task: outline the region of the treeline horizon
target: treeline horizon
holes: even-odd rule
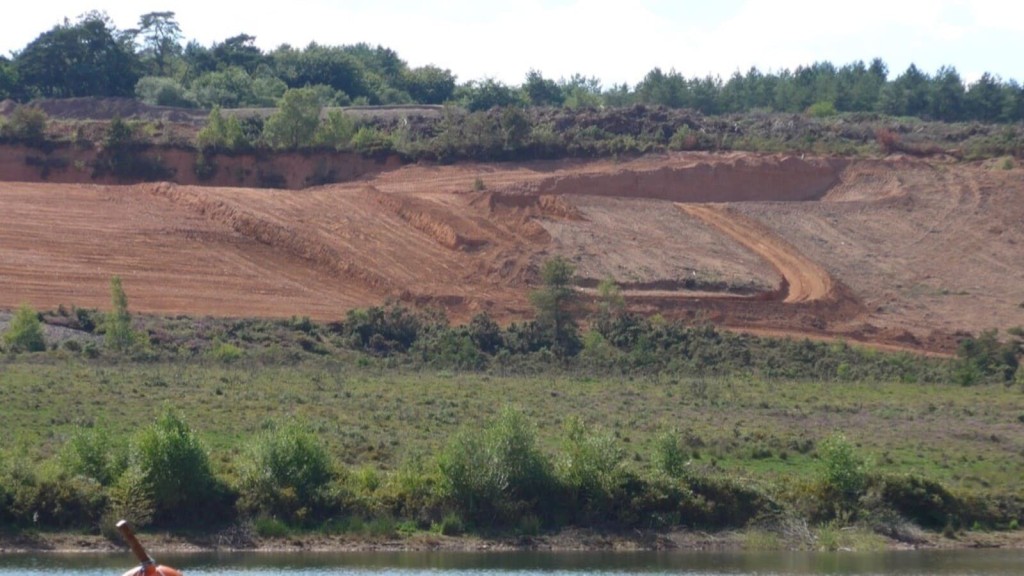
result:
[[[26,102],[39,98],[130,97],[155,105],[201,108],[274,107],[288,89],[314,87],[323,106],[423,104],[454,104],[475,112],[501,106],[589,108],[624,107],[638,104],[693,109],[708,115],[761,111],[823,115],[847,112],[867,112],[943,121],[1017,122],[1024,120],[1024,85],[987,72],[974,82],[966,83],[954,66],[942,66],[932,75],[913,64],[890,80],[888,65],[880,58],[838,65],[825,61],[770,73],[754,68],[724,79],[716,75],[688,78],[676,71],[652,68],[637,85],[619,84],[605,86],[599,78],[575,74],[555,81],[532,69],[520,85],[509,85],[489,77],[461,82],[451,70],[432,65],[412,67],[390,48],[362,43],[347,45],[323,45],[312,43],[301,49],[285,44],[266,52],[255,45],[255,37],[242,33],[206,47],[193,40],[186,43],[173,11],[153,12],[141,15],[136,29],[118,29],[104,12],[93,11],[54,26],[8,58],[0,55],[0,98]]]

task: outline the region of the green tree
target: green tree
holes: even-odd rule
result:
[[[30,94],[51,98],[62,98],[86,96],[132,96],[140,73],[140,64],[130,45],[120,40],[117,31],[102,13],[90,13],[74,24],[65,22],[42,34],[30,43],[16,56],[15,63],[17,73],[24,90]]]
[[[601,280],[597,288],[598,292],[595,311],[593,319],[595,327],[601,334],[609,334],[612,325],[625,311],[625,301],[621,289],[612,277]]]
[[[932,118],[949,122],[960,120],[963,116],[965,91],[963,83],[955,68],[944,66],[938,70],[931,83],[931,88],[929,96],[929,114]]]
[[[998,78],[986,72],[975,82],[971,84],[965,97],[966,107],[971,118],[985,122],[995,122],[1001,119],[1004,107],[1003,92],[1000,87],[1000,82]]]
[[[534,70],[530,70],[527,74],[526,79],[522,87],[522,89],[531,106],[549,106],[558,107],[562,105],[565,99],[562,89],[554,80],[544,78],[540,71]]]
[[[280,47],[271,54],[274,72],[291,88],[296,89],[314,85],[326,85],[352,98],[376,96],[368,84],[366,70],[356,58],[342,47],[321,46],[314,42],[301,51],[286,45]]]
[[[20,307],[11,319],[9,328],[3,335],[4,343],[9,350],[17,352],[31,352],[42,351],[46,349],[45,339],[38,313],[27,304]]]
[[[233,108],[253,104],[256,99],[251,76],[241,67],[229,67],[222,70],[204,73],[193,81],[190,88],[191,99],[197,102],[201,108],[212,108],[217,105],[226,108]]]
[[[296,149],[312,145],[320,121],[321,105],[317,92],[311,88],[289,89],[284,95],[276,113],[267,120],[264,129],[264,136],[267,142],[275,148]]]
[[[131,349],[136,341],[136,336],[131,326],[131,317],[128,310],[128,302],[119,276],[112,276],[110,283],[112,302],[112,311],[105,316],[105,339],[107,347],[116,351],[126,351]]]
[[[489,110],[495,107],[503,107],[521,104],[518,91],[492,78],[487,78],[481,81],[470,82],[461,88],[461,99],[465,108],[471,112]]]
[[[331,110],[324,121],[318,126],[314,139],[316,145],[329,147],[341,150],[348,149],[357,130],[356,123],[350,116],[339,110]]]
[[[905,72],[884,87],[880,95],[879,104],[881,111],[887,114],[898,116],[918,116],[927,111],[930,82],[929,77],[912,63]]]
[[[14,63],[4,56],[0,56],[0,100],[11,98],[19,98],[18,92],[21,87],[18,81]]]
[[[149,12],[140,16],[138,33],[142,38],[142,49],[141,53],[144,63],[148,64],[151,72],[157,76],[166,76],[170,74],[172,60],[182,54],[182,48],[180,44],[183,37],[178,23],[175,18],[175,12],[171,11]]]
[[[546,261],[541,270],[541,279],[544,286],[530,294],[530,299],[536,310],[536,322],[539,328],[551,345],[553,351],[560,356],[571,356],[577,353],[581,346],[579,328],[575,319],[576,293],[572,284],[575,269],[568,261],[559,256]]]
[[[407,92],[416,103],[425,104],[441,104],[450,99],[454,92],[456,84],[456,78],[449,70],[439,68],[435,66],[426,66],[408,70],[403,76],[403,84]]]
[[[244,134],[241,123],[235,115],[224,116],[219,106],[215,106],[208,117],[206,124],[197,134],[196,145],[202,150],[212,149],[233,151],[247,147],[249,144]]]

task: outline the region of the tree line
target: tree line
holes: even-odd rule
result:
[[[598,78],[579,75],[554,80],[533,69],[517,87],[489,78],[458,82],[452,71],[436,66],[411,67],[393,49],[363,43],[333,46],[313,43],[301,49],[285,44],[266,52],[255,45],[256,37],[242,33],[206,47],[195,41],[186,42],[173,11],[142,14],[135,29],[118,29],[105,13],[94,11],[52,27],[9,58],[0,56],[0,97],[26,102],[35,98],[100,97],[136,97],[150,104],[204,108],[269,107],[277,104],[289,88],[314,88],[323,106],[456,103],[473,112],[499,106],[580,107],[619,107],[641,104],[694,109],[709,115],[763,111],[828,115],[840,112],[871,112],[944,121],[1018,122],[1024,119],[1024,87],[1015,79],[1003,79],[988,72],[968,83],[953,66],[942,66],[932,75],[913,64],[891,79],[889,67],[879,58],[837,66],[826,61],[770,73],[755,68],[729,76],[686,77],[677,71],[654,68],[636,85],[619,84],[606,87]]]

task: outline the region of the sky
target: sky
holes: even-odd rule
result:
[[[860,0],[854,3],[813,0],[521,0],[494,2],[483,0],[288,0],[272,3],[181,0],[45,0],[39,4],[6,11],[0,23],[0,54],[16,51],[53,26],[90,10],[105,10],[118,28],[133,28],[142,13],[173,10],[186,39],[207,45],[241,33],[254,35],[258,46],[267,51],[285,43],[302,48],[312,41],[330,46],[363,42],[392,48],[411,66],[435,65],[452,70],[460,82],[490,78],[518,86],[532,68],[553,80],[578,74],[598,77],[606,88],[617,83],[637,84],[652,68],[673,69],[688,77],[718,75],[724,79],[753,67],[773,72],[826,60],[838,65],[881,57],[894,78],[912,63],[930,75],[944,65],[954,66],[966,82],[974,81],[986,71],[1024,84],[1024,3],[1001,0]]]

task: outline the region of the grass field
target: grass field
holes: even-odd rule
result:
[[[844,433],[880,473],[916,473],[945,483],[949,488],[977,493],[1019,491],[1019,479],[1024,476],[1024,393],[1019,386],[988,385],[969,387],[888,382],[842,382],[774,381],[743,378],[596,378],[561,375],[522,377],[358,367],[354,364],[311,361],[288,367],[235,364],[104,364],[75,359],[55,363],[52,358],[44,364],[9,359],[0,364],[0,421],[3,446],[40,461],[54,454],[77,427],[102,426],[129,437],[168,407],[182,416],[209,448],[217,473],[232,478],[235,458],[245,441],[273,420],[308,423],[343,465],[393,468],[409,456],[433,454],[461,427],[476,428],[510,404],[535,421],[543,448],[556,450],[564,421],[573,414],[614,434],[636,466],[647,466],[655,437],[666,430],[678,430],[691,451],[694,465],[768,479],[814,476],[817,443],[836,430]]]

